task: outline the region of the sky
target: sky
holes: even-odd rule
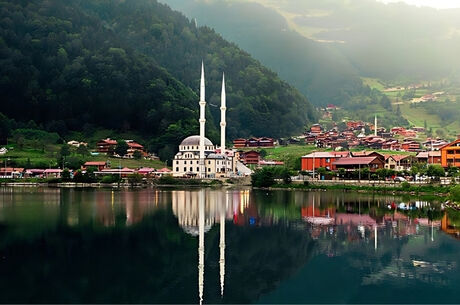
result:
[[[436,8],[440,9],[453,8],[460,8],[460,0],[377,0],[385,3],[398,2],[405,2],[412,5],[421,6],[427,6]]]

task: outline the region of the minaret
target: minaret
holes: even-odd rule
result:
[[[377,136],[377,115],[375,115],[374,130],[374,135]]]
[[[206,123],[205,114],[205,108],[206,104],[205,97],[205,90],[204,67],[204,63],[202,62],[201,76],[200,89],[200,103],[199,101],[200,109],[200,117],[199,121],[200,125],[200,140],[199,144],[200,158],[200,177],[204,179],[206,175],[205,160],[205,121]]]
[[[226,133],[225,135],[226,129],[226,102],[225,81],[225,75],[223,74],[222,82],[221,101],[221,108],[220,106],[221,114],[221,120],[220,124],[221,128],[221,153],[224,157],[225,155],[225,147]]]
[[[198,255],[199,259],[198,266],[198,276],[199,288],[198,286],[199,294],[199,301],[200,305],[203,303],[204,281],[204,251],[205,253],[204,244],[204,238],[205,216],[205,198],[204,190],[200,190],[199,195],[199,211],[198,215],[199,217],[198,221],[199,229],[199,236]]]

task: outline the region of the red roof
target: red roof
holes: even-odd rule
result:
[[[130,148],[134,148],[143,149],[143,145],[140,144],[135,142],[129,142],[127,143]]]
[[[117,141],[115,140],[113,140],[109,138],[105,139],[104,139],[98,142],[98,144],[103,143],[105,143],[111,145],[117,145]]]
[[[89,162],[85,162],[84,165],[85,166],[105,166],[106,164],[106,162],[104,161],[87,161]]]
[[[333,163],[333,164],[338,165],[359,165],[359,164],[363,165],[367,165],[373,162],[378,157],[349,157],[351,158],[346,157],[348,158],[340,158]]]
[[[163,168],[157,171],[160,172],[167,172],[167,173],[171,172],[171,170],[167,168]]]

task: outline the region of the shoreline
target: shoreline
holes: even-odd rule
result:
[[[398,194],[421,195],[434,195],[444,197],[449,196],[450,186],[441,186],[431,185],[415,186],[405,189],[401,186],[391,186],[379,185],[379,186],[364,184],[359,185],[339,184],[331,185],[310,183],[306,185],[300,184],[278,184],[268,187],[255,187],[248,185],[243,185],[227,183],[211,183],[203,182],[190,184],[186,183],[167,184],[163,183],[158,184],[154,183],[103,183],[97,182],[91,183],[69,182],[49,183],[51,182],[1,182],[0,186],[21,187],[32,187],[87,188],[118,188],[141,187],[190,187],[194,188],[199,187],[210,187],[237,186],[252,187],[253,189],[276,190],[301,190],[306,191],[325,190],[356,191],[362,193],[389,193]]]

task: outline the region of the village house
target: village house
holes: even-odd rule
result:
[[[86,146],[89,144],[85,142],[74,141],[76,140],[70,140],[72,141],[68,141],[67,143],[69,146],[78,147],[82,146]]]
[[[247,140],[242,138],[238,138],[233,141],[233,144],[234,148],[243,148],[247,146]]]
[[[144,157],[148,155],[147,154],[144,149],[144,146],[132,140],[126,140],[128,147],[126,156],[130,158],[132,158],[134,154],[134,152],[139,151]]]
[[[20,168],[4,167],[5,168],[0,168],[0,178],[14,179],[21,178],[23,177],[24,173],[24,168]]]
[[[421,150],[421,146],[420,143],[412,139],[405,139],[401,145],[401,150],[411,152],[417,152]]]
[[[409,155],[385,155],[385,168],[387,169],[391,169],[397,171],[409,170],[410,169],[412,165],[413,157]]]
[[[259,164],[260,160],[260,153],[256,151],[249,151],[245,152],[241,151],[239,153],[239,158],[242,163],[246,165],[253,164]]]
[[[101,140],[97,144],[97,151],[100,153],[104,153],[106,154],[114,151],[117,145],[117,141],[109,138]]]
[[[249,139],[238,138],[240,139],[234,139],[233,144],[234,148],[240,148],[249,147],[253,148],[266,147],[272,147],[276,144],[273,138],[263,137],[259,138],[253,137]]]
[[[417,162],[421,163],[436,164],[441,164],[441,151],[424,151],[426,152],[421,152],[417,154],[415,158],[416,158]]]
[[[318,134],[322,132],[322,128],[320,124],[315,124],[311,126],[310,131],[312,133]]]
[[[378,169],[384,168],[385,162],[380,158],[376,156],[370,156],[368,157],[350,157],[340,158],[333,162],[333,166],[337,169],[345,169],[346,171],[350,171],[361,170],[368,167],[371,172],[375,172]]]
[[[61,178],[62,172],[64,170],[58,169],[45,169],[43,173],[43,177],[46,178]]]
[[[440,148],[441,156],[441,164],[443,167],[447,167],[451,166],[460,167],[460,135],[459,135],[457,140],[446,145]]]
[[[82,172],[83,171],[86,171],[87,169],[92,167],[93,168],[97,169],[97,171],[100,171],[104,169],[108,168],[107,162],[103,161],[87,161],[89,162],[85,162],[81,167]]]
[[[339,158],[345,157],[349,155],[349,152],[316,152],[306,155],[301,158],[301,171],[312,171],[319,168],[323,167],[329,170],[335,170],[334,162]]]

